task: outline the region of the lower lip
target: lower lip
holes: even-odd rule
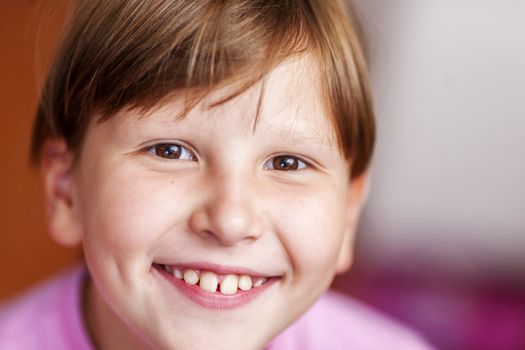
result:
[[[224,295],[218,292],[210,293],[203,290],[197,285],[190,285],[183,281],[176,278],[170,273],[159,267],[154,266],[153,270],[158,272],[165,279],[169,282],[180,292],[189,299],[199,305],[209,309],[221,310],[232,309],[246,305],[264,292],[270,286],[277,281],[277,278],[270,278],[267,282],[260,286],[246,291],[238,290],[236,294],[232,295]]]

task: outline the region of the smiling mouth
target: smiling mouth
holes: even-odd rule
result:
[[[192,300],[204,306],[211,308],[229,308],[241,305],[251,300],[280,278],[280,276],[265,276],[243,271],[230,271],[220,268],[215,268],[212,266],[184,266],[170,265],[154,263],[153,267],[161,273],[171,283]]]

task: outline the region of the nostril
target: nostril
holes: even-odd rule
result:
[[[217,241],[218,240],[218,236],[212,232],[208,230],[203,230],[199,232],[199,234],[208,240],[213,240]]]

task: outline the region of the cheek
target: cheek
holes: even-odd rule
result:
[[[180,193],[184,187],[172,185],[169,179],[160,179],[144,178],[144,174],[140,175],[129,169],[116,167],[113,171],[99,172],[105,176],[92,177],[86,182],[82,196],[83,200],[82,213],[85,232],[84,242],[92,247],[113,255],[130,256],[139,252],[152,249],[159,238],[175,226],[185,222],[182,206],[178,199],[183,198],[184,194]]]
[[[345,217],[344,202],[342,198],[336,195],[335,191],[326,190],[312,193],[287,204],[280,219],[284,222],[284,240],[297,272],[302,273],[311,273],[316,270],[324,273],[334,270],[343,240],[345,229]]]

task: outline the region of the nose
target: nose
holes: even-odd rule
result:
[[[253,190],[253,179],[242,179],[238,177],[219,176],[208,182],[205,199],[195,209],[192,213],[189,222],[191,230],[205,240],[215,242],[223,246],[232,246],[252,242],[258,239],[264,232],[264,222],[261,214],[258,209],[257,197]]]

